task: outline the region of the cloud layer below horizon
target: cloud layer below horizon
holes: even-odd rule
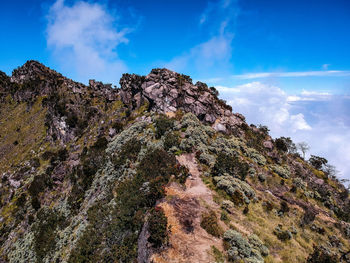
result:
[[[276,86],[263,83],[256,81],[230,88],[222,86],[217,86],[222,98],[226,99],[233,108],[233,111],[241,113],[246,117],[248,123],[267,125],[269,127],[271,135],[275,138],[282,136],[291,137],[294,142],[307,142],[311,147],[310,154],[322,156],[327,158],[331,164],[336,166],[340,173],[338,177],[350,179],[350,150],[350,119],[344,115],[350,111],[350,98],[347,96],[334,95],[325,92],[303,91],[299,94],[292,95],[288,94],[282,89]]]

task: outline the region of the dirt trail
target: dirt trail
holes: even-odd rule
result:
[[[171,225],[171,232],[169,240],[170,246],[165,251],[152,255],[151,262],[157,263],[174,262],[172,263],[189,262],[200,263],[215,262],[211,253],[212,245],[223,251],[222,240],[209,235],[205,230],[200,227],[201,215],[208,208],[217,212],[218,216],[218,212],[220,208],[213,200],[213,195],[210,189],[207,188],[200,177],[200,172],[194,154],[184,154],[176,158],[180,164],[188,168],[191,175],[187,179],[185,183],[186,188],[175,183],[170,184],[166,189],[167,196],[164,201],[159,204],[163,209],[168,219],[168,224]]]
[[[197,198],[200,200],[204,200],[209,206],[217,208],[218,206],[213,200],[213,196],[211,190],[207,188],[200,177],[200,171],[198,170],[198,166],[195,158],[195,154],[186,154],[179,156],[177,159],[181,165],[182,165],[188,168],[191,175],[185,182],[186,188],[184,192],[185,195],[189,197]]]

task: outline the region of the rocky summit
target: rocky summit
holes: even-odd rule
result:
[[[198,119],[212,125],[216,130],[220,131],[229,132],[243,124],[245,119],[241,114],[232,114],[232,108],[223,101],[219,99],[217,90],[213,87],[209,88],[205,83],[198,82],[194,85],[190,77],[165,69],[153,69],[150,74],[145,77],[136,75],[124,74],[120,81],[121,89],[120,95],[122,100],[125,104],[130,104],[138,108],[146,102],[150,105],[150,110],[155,112],[168,114],[175,113],[178,109],[186,112],[190,112],[196,115]]]
[[[247,262],[251,263],[276,262],[350,262],[350,206],[349,191],[337,178],[333,168],[324,157],[312,155],[307,161],[289,137],[272,138],[266,126],[247,125],[243,115],[236,113],[220,98],[217,90],[201,82],[193,83],[190,77],[165,69],[154,69],[146,76],[125,73],[120,80],[120,88],[91,79],[88,86],[74,81],[35,61],[29,61],[8,76],[0,71],[0,262],[138,262],[142,263],[185,262]]]

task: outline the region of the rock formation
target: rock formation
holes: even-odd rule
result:
[[[218,131],[229,132],[237,128],[245,122],[244,117],[240,114],[236,114],[232,113],[232,108],[223,101],[218,98],[218,93],[215,88],[209,88],[205,83],[199,82],[193,84],[190,77],[165,69],[154,69],[146,76],[140,76],[133,74],[123,74],[120,83],[121,89],[120,94],[122,99],[125,104],[132,104],[134,108],[138,108],[146,102],[149,104],[149,110],[161,113],[174,113],[178,110],[182,110],[185,112],[191,112],[197,116],[200,120],[213,126]]]

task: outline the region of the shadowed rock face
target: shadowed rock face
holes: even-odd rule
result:
[[[133,74],[124,74],[120,81],[121,89],[120,94],[123,101],[126,104],[132,105],[133,108],[138,108],[146,102],[149,103],[149,110],[161,113],[173,113],[180,109],[186,112],[190,112],[194,114],[202,121],[212,125],[216,130],[224,132],[229,132],[244,123],[244,117],[239,114],[233,114],[231,107],[217,97],[218,93],[214,88],[209,88],[205,83],[199,82],[193,84],[191,78],[166,69],[154,69],[146,76],[140,76]]]

